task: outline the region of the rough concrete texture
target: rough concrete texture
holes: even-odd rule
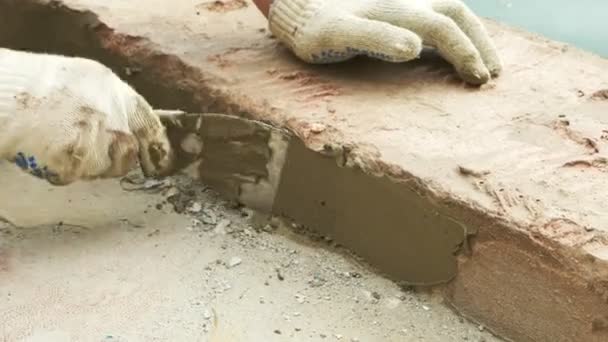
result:
[[[188,0],[167,2],[159,0],[105,1],[96,0],[36,1],[0,1],[0,45],[89,56],[110,65],[159,108],[179,109],[189,112],[218,112],[248,116],[291,130],[310,150],[322,150],[326,144],[342,158],[342,165],[355,167],[350,171],[385,177],[387,192],[391,182],[407,187],[425,209],[456,222],[454,228],[477,234],[464,240],[456,261],[453,279],[445,289],[446,298],[464,314],[484,322],[498,333],[518,341],[602,341],[608,339],[608,227],[607,155],[608,105],[602,90],[608,88],[608,61],[563,45],[495,24],[488,24],[506,65],[503,77],[479,89],[464,86],[444,63],[433,56],[403,66],[364,60],[332,66],[310,66],[300,63],[266,33],[264,20],[251,5],[225,8]],[[388,258],[396,246],[407,246],[408,229],[435,231],[441,225],[431,225],[404,203],[402,211],[418,218],[397,228],[366,224],[363,230],[347,230],[348,224],[328,221],[327,217],[352,219],[351,212],[364,210],[366,193],[357,193],[342,182],[327,184],[315,164],[297,173],[300,183],[290,188],[301,192],[300,206],[308,208],[303,214],[287,201],[273,204],[274,209],[290,210],[297,219],[332,234],[358,252],[365,247],[357,244],[401,230],[405,240],[392,239],[388,255],[363,255],[377,264]],[[328,213],[316,196],[346,192],[353,191],[339,206],[351,210]],[[426,262],[426,258],[392,260],[393,264],[402,262],[405,267]],[[419,254],[439,247],[417,242]],[[381,207],[372,206],[376,215],[382,218]],[[392,275],[403,276],[398,270],[388,268]],[[318,216],[308,215],[314,207]],[[307,223],[308,217],[321,217]]]
[[[56,342],[195,341],[223,342],[254,341],[389,341],[473,341],[500,342],[486,330],[464,320],[441,303],[441,296],[401,288],[392,282],[376,275],[363,263],[358,262],[329,239],[311,234],[299,227],[291,228],[272,218],[267,224],[249,210],[233,206],[202,185],[191,184],[184,176],[156,182],[131,175],[122,181],[103,181],[60,188],[52,187],[19,171],[13,165],[1,164],[0,217],[7,218],[0,225],[0,341]]]

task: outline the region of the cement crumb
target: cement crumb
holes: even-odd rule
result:
[[[458,170],[461,175],[464,176],[468,176],[478,178],[482,178],[490,174],[490,171],[484,170],[476,170],[466,167],[462,166],[458,166]]]
[[[318,123],[313,123],[315,124],[311,124],[310,129],[311,132],[315,134],[317,134],[321,133],[326,130],[326,126],[322,124]]]
[[[229,268],[233,268],[241,264],[242,263],[242,259],[238,257],[232,257],[227,264],[228,269]]]
[[[191,206],[188,207],[188,212],[193,213],[199,213],[202,209],[202,207],[200,203],[198,202],[193,202]]]

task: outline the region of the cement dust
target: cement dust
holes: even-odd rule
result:
[[[326,237],[312,234],[297,226],[287,226],[278,219],[265,217],[219,198],[212,191],[185,178],[174,177],[158,183],[131,175],[129,180],[82,183],[55,189],[3,163],[0,167],[0,218],[0,272],[0,340],[13,341],[400,341],[498,341],[493,336],[459,317],[445,307],[433,296],[406,290],[375,274]]]

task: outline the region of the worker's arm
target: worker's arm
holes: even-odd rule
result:
[[[350,0],[346,1],[326,0],[254,0],[258,8],[268,17],[270,30],[281,41],[303,60],[310,63],[330,63],[343,61],[358,55],[364,55],[391,62],[403,62],[418,58],[423,45],[434,46],[443,57],[453,65],[463,80],[473,84],[483,84],[493,76],[498,76],[501,70],[501,63],[495,48],[482,23],[470,9],[460,0]]]
[[[111,70],[97,62],[86,59],[23,52],[0,48],[0,159],[11,160],[25,171],[57,185],[68,184],[76,180],[123,176],[139,162],[146,175],[161,175],[170,168],[172,156],[164,128],[148,103],[128,85],[117,77]]]

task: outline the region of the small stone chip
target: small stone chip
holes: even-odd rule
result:
[[[310,127],[310,131],[315,134],[317,134],[321,133],[326,130],[326,126],[322,124],[318,123],[312,123]]]
[[[242,259],[239,257],[232,257],[227,264],[228,269],[229,268],[233,268],[241,264],[242,263]]]
[[[189,212],[193,213],[197,213],[201,211],[202,210],[202,206],[201,203],[197,202],[193,202],[187,209]]]
[[[300,294],[296,294],[295,297],[296,297],[296,301],[300,304],[301,304],[305,303],[306,299],[306,296]]]
[[[229,219],[221,219],[215,226],[215,233],[222,235],[225,235],[227,232],[227,228],[229,228],[232,223]]]
[[[308,281],[308,284],[312,287],[320,287],[324,285],[327,281],[327,280],[318,275],[315,275],[312,279]]]
[[[208,209],[204,209],[203,212],[202,221],[206,224],[210,224],[215,225],[218,221],[217,216],[212,210]]]

